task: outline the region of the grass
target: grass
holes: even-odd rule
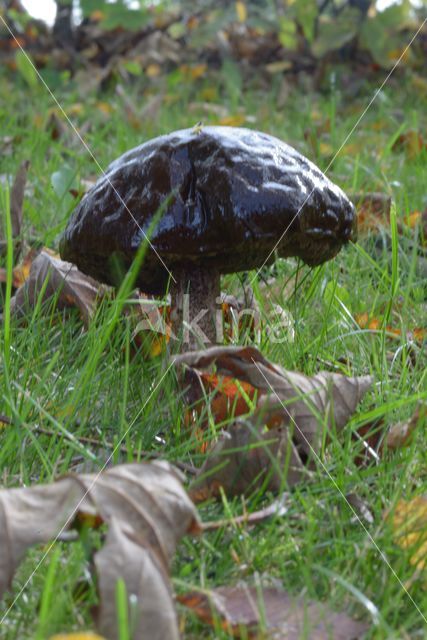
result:
[[[395,545],[390,525],[383,518],[384,511],[403,497],[408,498],[426,491],[426,434],[420,431],[411,445],[377,464],[360,468],[353,461],[361,446],[351,438],[352,430],[382,416],[388,425],[411,416],[418,401],[427,398],[427,346],[407,342],[406,331],[426,324],[426,275],[414,231],[397,232],[407,214],[426,207],[427,150],[413,157],[392,150],[399,133],[410,128],[425,129],[427,101],[409,75],[388,83],[328,172],[348,192],[382,191],[391,194],[396,202],[396,224],[342,251],[336,259],[314,270],[299,266],[293,261],[280,261],[265,269],[253,285],[261,307],[267,306],[262,280],[275,276],[268,293],[292,315],[296,337],[273,342],[264,327],[259,348],[275,363],[311,374],[328,367],[352,375],[373,374],[375,383],[338,441],[333,441],[323,460],[326,470],[319,467],[314,479],[293,489],[290,513],[250,528],[229,526],[198,539],[184,539],[172,568],[176,588],[232,584],[241,579],[279,582],[293,594],[302,593],[373,623],[367,638],[425,638],[425,623],[419,611],[427,611],[425,577],[416,579],[408,554]],[[112,463],[144,458],[146,450],[159,452],[164,458],[200,464],[203,458],[185,428],[183,403],[164,358],[145,360],[133,351],[131,323],[120,315],[120,302],[106,303],[86,332],[77,313],[59,313],[51,306],[37,309],[25,325],[8,322],[8,289],[3,289],[1,411],[13,419],[0,433],[0,466],[4,488],[47,482],[66,472],[100,469],[122,437],[128,453],[114,452]],[[137,130],[127,118],[122,100],[111,91],[101,96],[79,94],[77,87],[59,74],[48,77],[60,103],[76,124],[102,168],[127,149],[150,137],[207,119],[201,106],[208,87],[218,85],[217,100],[230,109],[230,116],[243,112],[252,117],[250,125],[285,139],[324,168],[354,125],[376,87],[364,86],[357,99],[339,91],[339,82],[321,94],[292,91],[284,107],[277,108],[278,78],[273,79],[267,92],[256,84],[240,94],[226,77],[200,79],[199,84],[166,87],[166,98],[155,119],[141,121]],[[97,174],[96,166],[69,129],[57,139],[51,138],[52,100],[40,84],[29,89],[21,78],[1,75],[0,131],[13,138],[11,155],[2,154],[2,173],[14,174],[21,160],[32,159],[29,177],[32,193],[25,201],[25,233],[54,248],[75,203],[64,188],[62,195],[52,188],[51,175],[66,170],[76,184]],[[2,639],[48,638],[53,633],[93,627],[89,612],[97,597],[82,547],[59,542],[33,575],[44,550],[33,549],[21,565],[5,603],[9,607],[22,587],[26,587],[3,622]],[[360,329],[353,317],[360,312],[387,317],[387,323],[403,330],[400,338],[389,338],[383,328],[373,331]],[[242,512],[242,500],[224,500],[219,504],[200,507],[203,519],[226,517]],[[374,523],[359,524],[340,494],[355,494],[365,501],[374,516]],[[221,628],[210,630],[185,613],[186,638],[228,638]],[[143,104],[152,90],[141,79],[128,91],[136,104]],[[225,290],[240,290],[241,276],[228,276],[222,280]],[[250,511],[264,503],[258,495],[245,504]],[[99,446],[89,446],[81,437],[97,438]],[[292,288],[298,268],[301,285]],[[2,211],[7,208],[3,188]]]

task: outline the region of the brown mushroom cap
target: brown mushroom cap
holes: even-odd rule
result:
[[[150,238],[151,243],[169,269],[198,267],[226,273],[252,269],[274,258],[272,251],[275,247],[281,257],[298,256],[311,265],[319,264],[333,257],[350,238],[355,228],[355,210],[345,194],[312,163],[290,146],[267,134],[242,128],[222,127],[180,130],[152,140],[126,153],[110,165],[106,173],[83,198],[71,217],[60,244],[61,257],[76,264],[81,270],[102,281],[112,283],[111,256],[117,255],[128,268],[153,218],[167,197],[173,194],[170,203]],[[163,294],[167,285],[168,272],[153,250],[149,250],[136,283],[147,293]]]

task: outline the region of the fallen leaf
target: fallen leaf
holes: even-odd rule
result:
[[[182,73],[184,78],[188,81],[192,81],[196,80],[205,76],[208,68],[206,64],[200,63],[201,64],[190,65],[186,64],[180,65],[179,69]]]
[[[423,212],[415,211],[410,214],[405,219],[405,224],[411,229],[415,229],[419,226],[420,237],[420,241],[423,246],[427,246],[427,207]]]
[[[388,324],[384,327],[384,321],[382,317],[371,316],[366,312],[354,314],[354,319],[361,329],[367,330],[375,332],[384,329],[387,337],[394,338],[399,338],[402,334],[401,329]],[[415,328],[407,330],[406,334],[407,340],[415,340],[418,342],[423,342],[427,333],[426,329],[419,327],[415,327]]]
[[[311,377],[292,371],[287,371],[278,365],[269,362],[256,347],[217,346],[200,351],[187,352],[173,357],[174,365],[178,368],[183,365],[199,371],[208,369],[214,366],[216,375],[230,376],[249,384],[260,391],[259,409],[268,414],[267,425],[276,414],[282,416],[287,422],[291,418],[298,423],[299,428],[305,433],[311,445],[319,444],[322,438],[317,423],[319,417],[327,418],[329,428],[341,429],[355,410],[358,403],[372,383],[373,378],[369,376],[350,378],[338,373],[321,372]],[[271,395],[270,400],[261,399],[261,395]],[[312,423],[315,415],[316,426]],[[287,405],[285,409],[280,403]]]
[[[46,544],[58,534],[77,526],[76,514],[90,514],[98,516],[108,527],[105,545],[95,553],[94,560],[98,575],[100,602],[98,614],[99,629],[106,638],[116,640],[118,636],[115,591],[118,579],[124,580],[130,605],[136,601],[137,606],[132,609],[134,628],[133,640],[179,640],[178,627],[169,577],[169,568],[178,542],[183,535],[201,531],[196,509],[181,485],[181,475],[167,462],[158,461],[151,463],[129,464],[114,467],[97,474],[68,475],[51,484],[0,491],[0,545],[9,552],[0,555],[0,597],[10,585],[14,574],[28,548],[36,544]]]
[[[35,249],[31,249],[26,255],[23,260],[23,261],[13,268],[12,277],[12,284],[15,289],[19,288],[25,283],[29,276],[32,264],[34,260],[39,253],[39,251]],[[7,270],[4,268],[0,268],[0,282],[7,282]]]
[[[313,640],[359,640],[368,628],[367,624],[351,619],[347,614],[334,612],[323,603],[310,601],[303,597],[292,597],[285,591],[274,587],[255,588],[244,583],[234,587],[226,586],[207,591],[193,591],[178,596],[178,601],[191,610],[206,623],[213,626],[215,619],[219,619],[222,629],[237,638],[255,638],[297,640],[304,636]]]
[[[265,67],[266,71],[271,74],[283,74],[283,72],[289,71],[292,67],[292,63],[288,60],[279,60],[279,61],[268,63]]]
[[[222,126],[226,126],[239,127],[243,126],[246,121],[246,116],[243,114],[238,114],[234,115],[231,115],[220,118],[218,122],[218,125]]]
[[[74,306],[78,308],[86,325],[88,324],[95,311],[97,301],[105,294],[108,288],[78,270],[75,265],[61,260],[58,256],[49,250],[44,248],[31,264],[29,276],[11,299],[11,311],[17,317],[22,317],[38,304],[40,295],[43,291],[42,303],[57,295],[57,308],[61,309]]]
[[[155,63],[152,63],[147,66],[145,70],[147,77],[152,78],[158,77],[161,73],[162,69],[160,65]]]
[[[246,5],[243,1],[239,0],[237,0],[235,4],[236,12],[238,20],[243,23],[247,20],[247,9]]]
[[[387,449],[395,450],[409,445],[416,429],[422,426],[427,426],[427,404],[420,404],[417,408],[412,416],[409,420],[392,425],[385,438],[385,445]]]
[[[237,420],[227,431],[222,433],[218,441],[211,450],[194,481],[190,485],[190,496],[194,502],[199,503],[209,499],[220,497],[222,490],[227,496],[248,495],[259,490],[276,493],[282,491],[286,487],[292,487],[309,475],[288,430],[282,427],[275,427],[266,432],[261,432],[255,419]]]
[[[427,556],[427,495],[420,495],[409,501],[401,500],[396,505],[392,518],[392,524],[394,531],[394,537],[397,544],[402,548],[408,551],[410,563],[419,569],[424,570],[426,566]]]
[[[104,546],[96,555],[95,564],[98,575],[98,583],[100,606],[96,616],[99,629],[108,638],[115,639],[120,636],[116,616],[116,584],[119,577],[125,580],[127,594],[130,600],[130,617],[133,623],[133,639],[156,638],[163,640],[179,640],[178,624],[174,604],[173,593],[168,574],[167,568],[158,553],[157,549],[136,530],[129,528],[112,518]]]
[[[184,367],[184,379],[187,403],[200,402],[200,387],[206,374],[205,370],[215,368],[215,376],[230,376],[258,390],[257,408],[250,418],[237,420],[221,437],[208,456],[192,486],[192,495],[198,501],[218,495],[221,487],[229,494],[240,494],[262,487],[276,492],[286,484],[292,485],[301,480],[315,466],[313,458],[320,454],[324,435],[324,429],[340,431],[356,409],[357,405],[372,383],[372,376],[349,378],[338,373],[322,372],[310,377],[297,372],[287,371],[277,365],[270,363],[255,347],[213,347],[205,350],[189,352],[173,357],[176,368]]]
[[[415,229],[417,225],[421,221],[422,215],[420,211],[413,211],[405,218],[405,222],[411,229]]]
[[[49,640],[106,640],[105,637],[99,635],[95,633],[87,631],[89,632],[80,632],[60,634],[55,635],[50,637]]]

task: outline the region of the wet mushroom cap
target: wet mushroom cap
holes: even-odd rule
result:
[[[170,276],[156,253],[160,255],[168,269],[197,267],[227,273],[253,269],[274,259],[274,249],[281,257],[298,256],[310,265],[317,265],[333,257],[354,234],[356,219],[354,207],[340,188],[331,182],[316,166],[290,146],[267,134],[242,128],[224,127],[202,127],[177,131],[150,141],[126,153],[111,164],[105,174],[83,198],[71,217],[60,243],[61,258],[76,264],[80,269],[101,281],[114,284],[111,258],[117,256],[125,269],[129,267],[156,213],[169,195],[170,201],[150,238],[151,245],[138,278],[138,286],[147,293],[163,294]]]

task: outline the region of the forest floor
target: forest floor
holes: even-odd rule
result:
[[[373,375],[374,383],[338,441],[333,441],[310,479],[293,488],[288,512],[254,526],[226,526],[200,537],[183,540],[171,571],[176,590],[234,584],[241,579],[282,585],[288,592],[328,601],[328,606],[369,622],[368,638],[425,638],[427,599],[425,576],[411,561],[410,552],[399,547],[386,512],[405,499],[427,492],[426,430],[419,428],[409,446],[360,464],[364,444],[351,436],[364,425],[383,419],[382,429],[411,417],[418,403],[427,399],[426,305],[427,254],[417,227],[410,222],[427,208],[427,147],[421,137],[427,130],[427,92],[408,76],[389,81],[359,121],[377,87],[362,84],[353,95],[341,91],[338,77],[322,95],[294,87],[285,96],[279,83],[272,83],[270,92],[241,88],[232,76],[222,77],[220,86],[210,93],[202,80],[168,88],[161,100],[141,92],[137,81],[124,92],[85,93],[69,80],[57,77],[53,87],[56,97],[102,168],[128,149],[152,137],[201,122],[253,127],[284,139],[310,158],[349,194],[381,193],[392,197],[391,214],[363,223],[358,244],[347,245],[334,260],[314,269],[281,258],[263,270],[252,285],[261,309],[272,299],[286,311],[293,327],[273,342],[263,329],[257,345],[273,363],[311,375],[325,368],[350,375]],[[167,460],[199,466],[205,456],[196,437],[189,437],[185,410],[172,372],[164,377],[166,352],[153,358],[134,348],[130,322],[122,316],[111,330],[108,304],[86,330],[77,311],[58,312],[39,305],[25,323],[11,320],[9,337],[1,333],[2,350],[9,348],[7,376],[0,370],[1,412],[13,420],[0,430],[0,466],[3,488],[45,483],[67,472],[100,469],[121,438],[123,446],[114,452],[112,463],[144,459],[146,451],[155,451]],[[23,235],[55,250],[84,182],[100,175],[96,165],[41,83],[29,88],[22,77],[0,77],[0,148],[2,189],[24,160],[30,160],[24,207]],[[43,549],[33,549],[22,563],[5,603],[10,605],[24,584],[25,588],[3,621],[2,639],[43,639],[55,633],[92,628],[90,609],[96,602],[96,589],[88,570],[83,545],[58,542],[38,568]],[[257,495],[247,500],[227,497],[198,507],[203,520],[226,518],[262,507],[272,497]],[[187,638],[228,638],[219,623],[209,629],[180,607],[181,624]],[[356,495],[373,517],[358,521],[342,496]],[[234,275],[222,278],[222,290],[239,294],[244,276]],[[209,420],[209,438],[214,439],[221,425]]]

